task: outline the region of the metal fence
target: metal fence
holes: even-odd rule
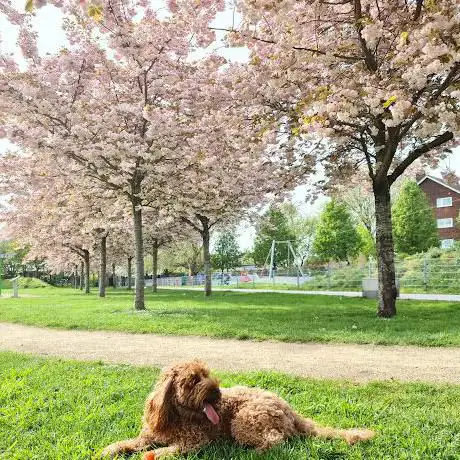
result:
[[[303,276],[290,272],[278,270],[274,276],[270,278],[266,269],[241,273],[214,273],[212,277],[212,284],[214,288],[282,289],[360,291],[362,287],[362,279],[367,278],[377,278],[377,266],[375,260],[361,265],[331,264],[321,267],[305,267]],[[460,294],[460,256],[454,257],[430,258],[410,258],[396,261],[397,280],[402,292],[441,293]],[[204,286],[204,274],[194,276],[164,277],[158,278],[158,287],[195,287]]]

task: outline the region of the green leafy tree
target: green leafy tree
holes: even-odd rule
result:
[[[316,255],[320,260],[327,261],[333,260],[340,261],[347,260],[358,255],[361,245],[361,240],[357,230],[353,224],[353,220],[345,204],[339,202],[334,199],[327,204],[319,219],[313,244],[313,248]]]
[[[241,265],[253,265],[254,263],[253,251],[251,250],[244,250],[246,251],[242,251],[240,259]]]
[[[184,272],[190,275],[195,275],[203,270],[202,246],[199,242],[192,240],[187,240],[183,241],[179,241],[160,251],[159,256],[159,266],[161,271],[168,273]]]
[[[285,216],[286,217],[289,229],[295,238],[295,247],[299,265],[303,266],[305,262],[311,254],[312,250],[317,221],[317,217],[307,216],[302,216],[298,208],[295,204],[288,202],[290,203],[283,203],[280,208]]]
[[[257,230],[254,246],[253,256],[255,265],[263,266],[271,249],[273,240],[280,241],[292,241],[293,246],[295,246],[295,235],[289,227],[288,220],[286,216],[280,208],[272,206],[265,214],[262,218]],[[285,266],[288,260],[288,248],[286,244],[276,245],[275,262],[276,266]]]
[[[221,272],[228,271],[240,265],[241,254],[236,235],[234,231],[222,232],[218,238],[215,247],[215,251],[212,257],[212,263],[214,268],[220,270]]]
[[[27,247],[22,247],[13,241],[0,241],[0,254],[9,255],[3,259],[3,276],[6,278],[11,278],[21,274],[27,266],[24,262],[24,259],[27,254],[29,250]]]
[[[435,216],[428,200],[425,194],[415,181],[406,181],[402,187],[398,197],[393,206],[392,211],[393,231],[395,242],[395,247],[398,252],[409,254],[424,252],[430,248],[439,246],[439,240]]]
[[[361,252],[368,260],[370,256],[371,257],[376,257],[376,245],[374,237],[367,227],[363,224],[359,224],[356,229],[359,235],[361,242]]]

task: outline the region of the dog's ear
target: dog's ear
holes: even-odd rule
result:
[[[146,403],[144,419],[154,431],[161,431],[166,429],[173,421],[174,416],[173,395],[174,386],[172,373],[168,372],[162,376],[154,391],[147,401]]]

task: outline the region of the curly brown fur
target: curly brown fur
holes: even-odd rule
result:
[[[180,453],[184,454],[198,449],[218,439],[231,439],[240,445],[249,446],[261,451],[268,449],[293,436],[314,436],[331,439],[336,438],[344,439],[349,444],[374,438],[375,432],[365,429],[354,429],[344,430],[320,426],[312,420],[304,418],[292,410],[288,403],[273,393],[258,389],[239,387],[220,389],[218,381],[210,375],[209,370],[200,360],[176,365],[163,372],[153,392],[148,396],[145,406],[142,431],[137,438],[112,444],[103,451],[102,456],[113,458],[118,455],[144,451],[153,446],[164,446],[153,450],[154,458],[162,458]]]

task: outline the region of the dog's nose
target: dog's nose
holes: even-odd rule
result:
[[[219,389],[217,388],[215,388],[211,390],[210,391],[207,399],[211,402],[213,402],[219,400],[221,396],[221,393]]]

